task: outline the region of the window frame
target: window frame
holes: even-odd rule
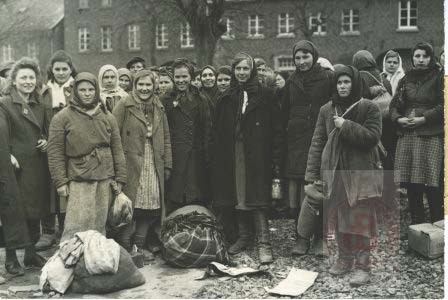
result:
[[[295,71],[296,69],[296,67],[294,63],[294,58],[290,55],[279,55],[274,57],[274,67],[275,71],[282,72],[286,72]],[[285,67],[281,66],[281,60],[284,60],[282,59],[286,59],[291,61],[291,66]]]
[[[7,43],[6,45],[2,45],[2,63],[4,63],[9,62],[14,60],[14,51],[12,46],[11,43]],[[8,59],[5,59],[6,55]],[[7,53],[7,55],[4,54]]]
[[[111,8],[112,6],[112,0],[101,0],[101,7],[104,8]]]
[[[39,53],[38,49],[37,44],[36,42],[28,42],[27,45],[27,56],[33,59],[38,60]]]
[[[133,51],[137,51],[141,50],[141,34],[140,25],[136,24],[129,24],[128,27],[128,50]]]
[[[231,40],[235,39],[235,30],[234,32],[235,21],[233,17],[232,16],[228,16],[227,18],[226,16],[226,31],[221,37],[222,39],[227,40]]]
[[[248,33],[247,38],[252,39],[261,39],[265,38],[265,37],[264,33],[259,33],[262,32],[264,29],[264,17],[261,15],[257,14],[253,14],[248,16]],[[252,34],[251,25],[251,17],[252,17],[255,16],[255,32],[256,33]]]
[[[341,31],[340,35],[344,35],[348,36],[353,35],[360,35],[360,31],[359,29],[360,23],[359,18],[360,20],[360,16],[359,9],[347,9],[343,9],[341,15]],[[344,22],[344,18],[347,17],[348,16],[349,20],[348,24]],[[349,30],[344,30],[344,25],[348,25],[349,26]],[[354,17],[356,16],[358,17],[358,21],[356,24],[354,21]],[[354,30],[354,27],[355,23],[358,27],[358,30]],[[348,15],[345,14],[345,10],[346,11],[348,10]],[[354,14],[356,10],[357,14]]]
[[[189,23],[187,22],[179,24],[181,25],[180,35],[181,49],[189,49],[194,48],[194,39],[192,36],[191,27]],[[186,35],[186,39],[185,40],[187,43],[184,43],[184,33]]]
[[[100,38],[101,46],[101,52],[111,52],[113,51],[112,34],[113,33],[112,26],[107,25],[105,26],[101,26],[100,30],[101,32],[101,40]],[[104,47],[105,43],[104,43],[106,40],[106,46],[110,46],[107,48]],[[110,32],[109,31],[107,32],[105,32],[105,29],[109,29],[110,29]]]
[[[295,37],[294,28],[294,19],[296,19],[287,12],[283,13],[285,12],[278,14],[278,30],[277,37]],[[282,27],[286,29],[286,32],[281,32]],[[285,17],[286,18],[281,18],[284,13]],[[282,20],[284,20],[285,24],[282,24]]]
[[[326,36],[327,34],[327,25],[326,20],[327,22],[326,16],[323,16],[322,12],[318,12],[317,14],[310,14],[309,19],[308,17],[309,23],[309,30],[312,30],[313,23],[313,19],[314,20],[318,21],[319,19],[321,20],[320,23],[322,24],[318,24],[316,25],[318,30],[317,31],[313,31],[312,34],[314,36]],[[322,27],[325,27],[325,31],[322,30]],[[322,21],[322,19],[323,17],[324,21]]]
[[[169,45],[168,44],[169,40],[167,36],[168,36],[167,28],[164,22],[156,25],[156,49],[160,50],[164,49],[168,49]]]
[[[78,51],[79,53],[83,53],[87,52],[91,50],[91,38],[90,29],[87,27],[78,27]],[[84,47],[80,47],[83,45],[84,45]]]
[[[418,24],[418,10],[417,1],[415,0],[399,0],[398,3],[398,24],[397,31],[419,31]],[[402,11],[406,9],[407,15],[406,20],[407,25],[401,25],[402,15]],[[415,3],[415,17],[411,17],[411,10],[412,10],[411,6],[412,2]],[[412,19],[415,19],[416,25],[410,25]],[[406,2],[406,6],[404,9],[402,6],[402,2]]]

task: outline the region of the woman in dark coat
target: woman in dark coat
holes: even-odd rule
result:
[[[61,241],[72,239],[75,233],[90,230],[95,230],[105,235],[107,218],[114,191],[117,195],[126,181],[126,165],[116,118],[100,102],[99,88],[95,75],[83,71],[74,78],[73,97],[68,106],[55,115],[50,126],[48,153],[48,158],[51,175],[60,197],[68,197],[64,230]]]
[[[336,233],[339,257],[328,271],[334,275],[341,275],[350,271],[355,260],[355,272],[350,281],[351,285],[355,286],[367,283],[369,279],[370,238],[374,236],[376,232],[375,202],[382,196],[382,170],[377,146],[380,140],[381,132],[381,114],[378,106],[366,99],[361,99],[362,86],[358,72],[353,66],[343,66],[336,71],[336,92],[331,101],[321,108],[319,114],[309,153],[305,180],[312,182],[323,181],[324,194],[327,198],[324,211],[327,225],[331,225]]]
[[[239,238],[229,249],[229,253],[234,254],[239,253],[252,244],[254,233],[252,228],[255,226],[258,243],[258,250],[261,263],[269,263],[273,261],[267,218],[267,211],[271,203],[271,182],[274,175],[278,179],[282,152],[283,134],[279,108],[273,97],[273,91],[260,84],[257,79],[257,71],[252,57],[244,53],[240,53],[235,56],[232,65],[232,80],[231,87],[222,96],[217,104],[213,132],[213,160],[212,169],[213,207],[217,210],[236,207],[238,215]]]
[[[40,231],[39,220],[49,215],[49,197],[50,183],[46,156],[48,123],[45,108],[41,101],[37,88],[40,72],[36,62],[28,58],[23,58],[13,65],[4,97],[0,99],[0,120],[2,120],[2,135],[6,132],[5,142],[9,147],[9,152],[11,156],[11,162],[15,170],[15,178],[10,179],[8,187],[14,192],[10,197],[15,197],[18,212],[16,225],[17,234],[25,234],[21,237],[17,237],[18,240],[23,239],[27,240],[26,229],[19,228],[26,225],[32,245],[20,242],[20,246],[26,246],[24,262],[25,266],[33,266],[42,267],[46,261],[35,253],[34,244],[39,237]],[[23,270],[17,260],[15,247],[6,250],[6,271],[14,275],[23,275]],[[20,222],[22,210],[26,219],[26,223]],[[14,191],[16,179],[19,191]]]
[[[423,203],[423,192],[427,195],[430,212],[431,222],[442,220],[444,214],[443,205],[443,188],[444,184],[443,167],[444,149],[443,145],[444,131],[444,94],[443,73],[436,64],[434,52],[432,46],[427,43],[418,43],[412,51],[412,61],[413,69],[407,72],[398,85],[397,91],[390,105],[390,111],[392,122],[398,125],[398,140],[395,159],[395,181],[406,187],[412,223],[417,224],[425,222],[425,215]]]
[[[200,73],[201,82],[201,86],[200,91],[204,97],[206,97],[210,106],[210,113],[212,117],[214,112],[219,94],[219,91],[217,87],[217,70],[212,66],[208,65],[203,67]]]
[[[133,92],[126,98],[115,106],[113,113],[116,118],[120,132],[126,160],[128,183],[122,191],[133,201],[135,226],[134,242],[140,251],[143,251],[146,235],[149,230],[154,231],[155,226],[160,225],[160,217],[164,215],[165,210],[164,203],[164,182],[169,178],[172,166],[171,144],[168,123],[164,108],[155,92],[157,87],[154,73],[148,70],[142,70],[135,73]],[[131,251],[132,224],[126,226],[120,242],[127,250]],[[151,253],[144,253],[148,260],[151,257]]]
[[[191,204],[199,204],[204,205],[208,196],[208,179],[207,169],[209,158],[209,150],[211,121],[209,107],[207,101],[191,83],[193,76],[193,68],[189,62],[184,59],[177,59],[173,64],[173,69],[175,85],[175,90],[170,94],[163,98],[163,102],[167,115],[171,138],[173,166],[172,173],[167,188],[167,215],[178,208]]]
[[[308,153],[316,122],[320,107],[329,101],[332,92],[333,72],[323,68],[317,63],[318,57],[318,53],[314,44],[305,40],[297,42],[293,47],[293,55],[296,66],[296,71],[291,75],[282,91],[283,97],[281,104],[283,115],[284,125],[287,131],[287,157],[285,163],[285,177],[288,179],[289,201],[293,216],[297,223],[298,212],[304,197],[304,178]],[[308,251],[309,245],[309,241],[298,239],[298,242],[293,249],[293,254],[298,255],[304,254]],[[318,254],[322,254],[323,244],[321,226],[316,231],[315,245],[312,252]]]
[[[71,86],[77,73],[70,56],[64,50],[57,50],[50,59],[49,65],[47,71],[48,83],[42,88],[42,93],[43,103],[45,106],[49,122],[50,122],[55,114],[68,105],[69,99],[71,98],[72,88]],[[49,248],[56,242],[55,227],[55,217],[58,216],[59,233],[62,234],[65,217],[65,211],[67,204],[65,199],[59,197],[53,184],[51,188],[50,207],[51,214],[46,218],[41,220],[42,230],[42,234],[35,246],[37,251],[45,250]]]

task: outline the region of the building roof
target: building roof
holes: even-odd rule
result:
[[[64,16],[64,0],[0,0],[0,28],[6,28],[24,31],[32,31],[47,30],[52,28],[62,20]]]

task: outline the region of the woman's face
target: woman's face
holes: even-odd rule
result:
[[[76,90],[77,88],[77,94],[79,95],[79,99],[81,100],[84,105],[89,106],[93,104],[96,101],[95,96],[95,88],[93,84],[87,81],[83,81],[78,84],[77,85]]]
[[[339,97],[344,98],[349,96],[351,92],[352,88],[352,81],[350,77],[346,75],[342,75],[338,77],[337,84],[337,90]]]
[[[199,87],[200,89],[202,85],[201,81],[201,77],[202,76],[198,75],[191,81],[191,84],[199,89]]]
[[[30,94],[35,90],[37,81],[36,75],[34,71],[34,70],[28,68],[24,68],[19,70],[13,82],[13,84],[16,88],[19,93],[24,95],[28,95]]]
[[[127,75],[123,75],[119,77],[119,85],[122,89],[127,90],[130,88],[130,80],[128,76]]]
[[[391,73],[389,74],[394,74],[398,69],[399,65],[399,61],[398,57],[388,57],[385,62],[385,66],[386,72]]]
[[[146,76],[139,79],[136,85],[135,90],[136,95],[142,100],[147,100],[153,95],[154,91],[154,85],[152,80],[150,76]]]
[[[226,90],[230,87],[231,76],[230,76],[226,74],[220,73],[217,77],[217,85],[218,89],[220,92],[224,92]]]
[[[420,49],[416,49],[413,55],[413,63],[416,69],[424,69],[428,68],[431,58],[426,52],[427,51]]]
[[[61,85],[65,83],[70,79],[72,72],[72,71],[69,64],[65,62],[55,62],[52,67],[52,72],[56,82]]]
[[[117,77],[114,71],[110,70],[109,70],[105,72],[104,73],[102,79],[102,84],[103,88],[111,90],[115,88],[117,84]]]
[[[216,81],[216,77],[214,73],[211,69],[207,68],[203,70],[201,74],[201,80],[204,88],[211,88],[215,86]]]
[[[136,73],[144,68],[143,63],[141,62],[136,62],[132,64],[130,68],[130,71],[135,74]]]
[[[250,65],[249,64],[248,60],[244,59],[245,60],[240,61],[235,67],[234,73],[236,78],[239,83],[244,83],[248,81],[250,77],[251,73],[252,70]]]
[[[176,86],[179,91],[186,91],[188,88],[191,82],[191,76],[187,67],[186,67],[180,66],[182,67],[175,68],[174,71],[174,81]]]
[[[276,75],[276,80],[275,82],[277,87],[279,88],[283,88],[285,85],[285,79],[279,74]]]
[[[299,71],[303,72],[307,71],[311,69],[313,65],[313,57],[311,53],[298,50],[300,51],[297,51],[294,58],[295,60],[295,64],[299,69]]]
[[[165,75],[161,75],[159,78],[159,89],[162,95],[170,92],[173,88],[173,83],[169,76]]]

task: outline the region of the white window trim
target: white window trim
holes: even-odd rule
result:
[[[162,50],[160,49],[168,49],[168,43],[169,41],[167,37],[166,26],[163,22],[162,24],[160,24],[161,27],[159,28],[159,24],[156,25],[156,49]],[[159,36],[159,29],[162,29],[161,30],[161,36]],[[161,42],[160,44],[159,42],[159,38]]]
[[[353,30],[354,23],[353,18],[354,20],[354,9],[349,9],[349,22],[348,24],[350,28],[350,30],[346,31],[344,31],[344,10],[342,10],[341,17],[341,31],[340,35],[347,36],[356,36],[360,35],[360,31],[358,30]],[[359,18],[359,9],[358,11],[358,20]],[[359,23],[358,21],[358,25],[359,27]]]
[[[235,29],[230,26],[231,22],[232,23],[234,27],[235,23],[235,22],[232,18],[232,22],[230,21],[231,17],[227,17],[226,20],[226,31],[221,37],[221,39],[226,40],[231,40],[235,39],[235,35],[234,31],[231,35],[229,32],[230,32],[229,28],[233,29]]]
[[[266,36],[262,33],[260,33],[260,18],[258,14],[256,14],[255,17],[255,34],[251,34],[251,15],[248,16],[248,34],[247,38],[250,39],[262,39]],[[264,30],[264,25],[263,28]]]
[[[78,52],[82,53],[87,52],[90,50],[90,31],[88,27],[82,27],[78,28]],[[83,49],[81,46],[83,43],[85,47]],[[89,37],[86,36],[89,35]]]
[[[101,32],[101,52],[111,52],[113,51],[112,36],[112,27],[110,26],[104,26],[100,28]],[[108,48],[104,48],[104,44],[103,42],[105,37],[105,33],[104,29],[106,28],[109,28],[110,30],[110,35],[108,39],[105,41],[108,41]]]
[[[281,12],[278,16],[278,31],[277,38],[291,38],[295,37],[295,33],[293,31],[289,31],[289,30],[291,26],[293,30],[294,28],[294,26],[290,24],[291,19],[294,19],[290,17],[289,13],[284,13],[286,14],[286,18],[285,19],[286,23],[285,26],[288,31],[289,32],[285,32],[281,33],[280,31],[282,26],[281,25],[281,17],[282,13]]]
[[[78,8],[81,9],[88,9],[89,7],[89,0],[78,0]]]
[[[33,59],[37,60],[38,58],[38,50],[37,46],[35,42],[28,42],[27,45],[27,56]]]
[[[318,26],[318,30],[317,31],[312,33],[313,36],[325,36],[327,35],[327,31],[323,32],[322,29],[322,25],[320,24],[321,25],[316,25]],[[312,23],[312,19],[316,18],[317,19],[319,20],[322,16],[322,14],[323,13],[319,12],[315,15],[311,14],[309,18],[309,28],[311,31]]]
[[[181,25],[180,39],[181,43],[181,49],[189,49],[194,48],[194,41],[192,37],[191,36],[191,31],[190,24],[187,22],[182,24]],[[184,39],[183,38],[183,34],[185,32],[187,37],[186,41],[188,42],[184,45],[183,43]]]
[[[136,51],[141,50],[141,35],[140,26],[136,24],[130,24],[132,25],[128,25],[128,49],[131,51]]]
[[[2,46],[2,59],[3,63],[11,61],[13,61],[13,49],[10,43],[7,44]]]
[[[416,32],[419,31],[418,25],[417,26],[413,26],[409,25],[403,26],[401,24],[401,10],[402,12],[401,5],[401,1],[398,1],[398,26],[396,31],[412,32]],[[408,25],[410,22],[410,14],[411,8],[410,10],[411,1],[413,0],[407,0],[406,3],[406,9],[408,13],[408,19],[407,17]],[[417,23],[418,23],[418,5],[417,8],[416,15]]]
[[[292,55],[279,55],[274,57],[274,67],[275,71],[281,72],[286,71],[293,71],[297,68],[295,67],[294,62],[294,59],[290,56]],[[279,63],[280,58],[281,59],[292,59],[293,64],[294,66],[288,67],[281,67]]]
[[[105,0],[101,0],[101,7],[104,8],[108,8],[112,7],[112,0],[107,0],[107,3],[105,3]]]

